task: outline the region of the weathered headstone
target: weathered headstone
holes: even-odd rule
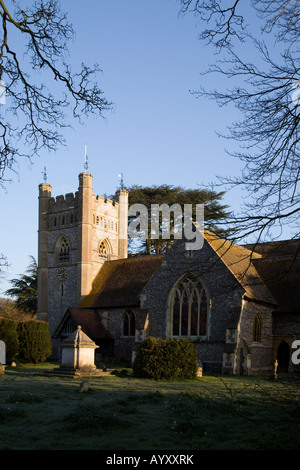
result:
[[[4,341],[0,340],[0,374],[4,374],[5,370],[6,360],[6,347]]]
[[[79,387],[79,391],[80,393],[89,391],[90,387],[89,382],[86,380],[82,382],[81,383]]]

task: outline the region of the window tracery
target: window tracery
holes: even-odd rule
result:
[[[134,337],[135,335],[135,315],[133,311],[129,310],[124,313],[122,320],[122,330],[123,336],[130,337]]]
[[[108,259],[109,252],[109,248],[107,243],[104,239],[103,241],[101,241],[99,245],[98,254],[101,259]]]
[[[171,300],[171,310],[172,332],[172,336],[187,337],[206,336],[208,307],[208,299],[204,288],[200,280],[194,274],[187,274],[176,284]]]
[[[262,322],[260,317],[258,316],[260,315],[256,315],[253,324],[253,341],[256,342],[261,342],[262,338]]]
[[[70,260],[70,248],[68,240],[64,237],[61,237],[59,241],[58,242],[57,250],[58,254],[58,263],[68,263]]]

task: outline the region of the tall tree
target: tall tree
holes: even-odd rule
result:
[[[10,281],[13,287],[5,291],[5,295],[16,298],[16,305],[20,310],[30,314],[35,315],[37,311],[37,264],[35,258],[31,256],[31,261],[27,269],[25,274],[20,275],[20,278],[13,279]]]
[[[66,114],[67,110],[71,110],[74,118],[79,119],[86,115],[93,113],[102,116],[104,111],[111,107],[111,103],[106,100],[95,80],[100,69],[98,64],[91,67],[83,64],[80,71],[74,73],[66,60],[68,45],[74,34],[72,26],[68,21],[65,13],[61,12],[59,0],[37,0],[30,6],[21,5],[15,0],[0,0],[1,31],[0,48],[0,183],[3,185],[8,170],[14,170],[18,157],[25,156],[31,158],[43,148],[53,151],[65,141],[60,131],[70,123]],[[47,85],[42,81],[47,79]]]
[[[218,58],[204,73],[213,73],[220,76],[220,84],[215,91],[201,88],[195,92],[199,97],[203,96],[216,101],[221,106],[234,105],[243,118],[237,122],[232,123],[226,138],[239,143],[240,150],[230,153],[244,163],[241,175],[236,178],[219,176],[219,183],[226,189],[238,186],[245,188],[250,195],[241,211],[241,215],[230,215],[226,222],[239,229],[234,232],[234,238],[244,238],[251,234],[259,240],[267,236],[279,235],[284,225],[289,225],[294,232],[294,237],[299,237],[299,224],[300,200],[299,189],[300,167],[300,135],[299,131],[300,115],[300,63],[299,50],[300,28],[300,2],[296,0],[253,0],[249,2],[217,0],[180,0],[182,12],[192,11],[201,20],[196,23],[201,27],[200,39],[210,44],[219,53]]]
[[[224,193],[210,190],[196,189],[186,189],[179,186],[176,187],[168,185],[145,187],[134,185],[128,188],[129,194],[129,207],[139,204],[143,205],[147,209],[148,219],[146,236],[143,241],[139,240],[137,245],[135,239],[129,239],[129,252],[134,253],[160,254],[168,251],[175,239],[175,224],[177,223],[183,227],[184,221],[184,205],[192,205],[192,210],[191,214],[194,221],[197,222],[196,205],[204,204],[204,227],[221,236],[229,235],[227,230],[218,226],[219,222],[229,215],[228,206],[221,203]],[[178,219],[176,223],[176,213],[166,211],[167,220],[164,220],[162,211],[159,213],[157,238],[151,237],[151,229],[153,229],[153,213],[158,217],[158,212],[150,212],[154,205],[162,206],[164,204],[171,208],[178,204]],[[168,224],[170,229],[170,237],[165,239],[162,237],[162,233],[164,224]],[[129,225],[136,216],[134,215],[129,218]]]
[[[7,267],[8,265],[7,259],[2,252],[1,254],[0,252],[0,276],[2,273],[2,269],[3,267]]]

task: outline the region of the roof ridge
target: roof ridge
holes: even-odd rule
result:
[[[231,272],[236,279],[246,291],[248,296],[254,299],[267,301],[267,302],[276,304],[275,300],[258,271],[257,271],[253,262],[263,257],[260,254],[243,247],[229,240],[223,239],[219,237],[211,232],[205,231],[204,236],[207,242]]]
[[[140,259],[153,259],[162,258],[166,255],[164,254],[156,255],[158,254],[153,255],[141,254],[143,255],[138,255],[125,258],[116,259],[104,261],[106,262],[103,264],[111,263],[126,262],[135,260]]]

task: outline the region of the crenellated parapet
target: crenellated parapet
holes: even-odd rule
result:
[[[92,187],[93,177],[90,173],[84,172],[79,175],[79,186],[76,192],[53,197],[51,184],[45,183],[39,185],[39,239],[38,284],[38,317],[49,321],[51,332],[60,320],[68,307],[78,305],[83,297],[89,294],[93,280],[106,261],[127,257],[128,192],[124,189],[120,190],[117,201],[94,193]]]

